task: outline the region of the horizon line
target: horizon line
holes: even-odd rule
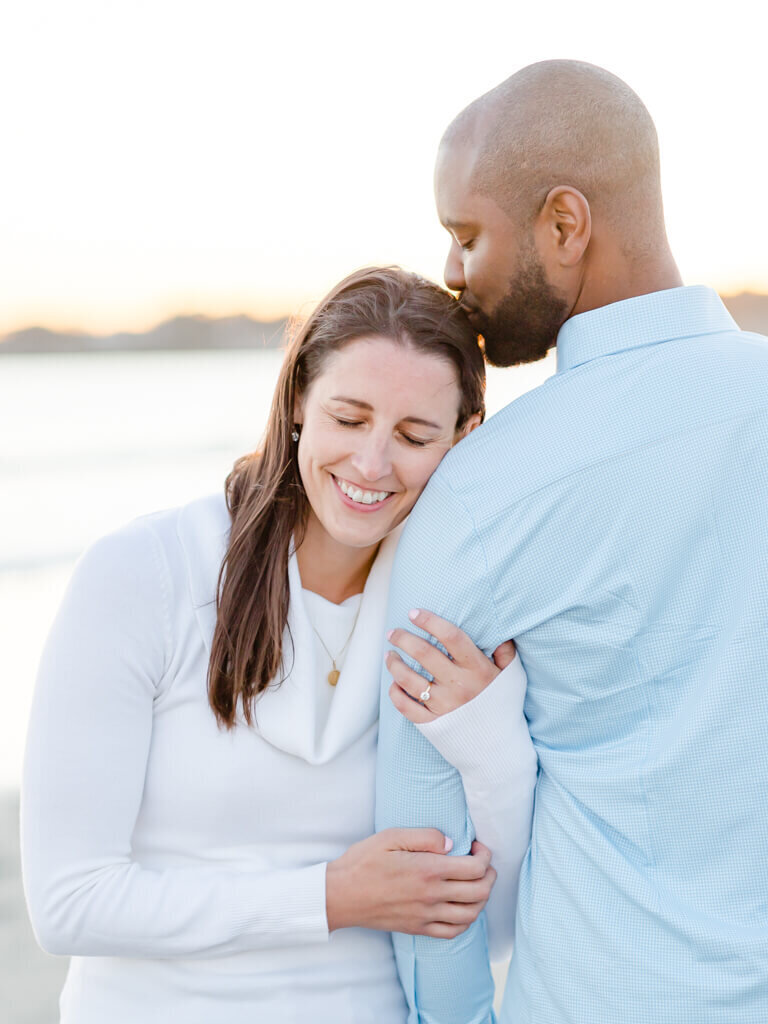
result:
[[[124,327],[117,327],[111,330],[91,330],[70,325],[62,326],[52,326],[44,320],[30,322],[21,327],[0,328],[0,345],[14,335],[37,330],[55,334],[94,339],[106,339],[119,335],[146,335],[175,320],[193,320],[216,322],[243,318],[262,325],[277,325],[295,318],[300,318],[303,314],[295,310],[265,317],[261,314],[243,311],[221,314],[181,310],[154,321],[143,329]],[[724,291],[714,288],[724,300],[750,296],[768,300],[768,292],[745,289],[738,291]],[[301,306],[311,305],[314,309],[315,302],[304,302]]]

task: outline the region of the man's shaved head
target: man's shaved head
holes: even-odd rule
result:
[[[439,217],[452,238],[445,270],[446,285],[457,293],[473,324],[485,339],[486,358],[499,366],[540,359],[552,347],[565,320],[589,309],[681,284],[664,229],[657,135],[647,109],[628,85],[604,69],[579,61],[557,60],[529,65],[474,102],[451,123],[442,140],[436,166],[435,185]]]
[[[590,64],[571,60],[551,60],[527,66],[472,103],[450,124],[441,145],[472,144],[477,152],[471,182],[478,193],[488,195],[521,224],[533,220],[551,188],[560,184],[578,189],[587,199],[594,218],[603,217],[613,227],[621,226],[627,244],[641,255],[660,233],[664,237],[657,134],[645,105],[628,85],[608,71]]]

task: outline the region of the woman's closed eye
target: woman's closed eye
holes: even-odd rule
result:
[[[401,437],[411,446],[420,448],[426,446],[430,443],[431,439],[422,439],[414,437],[401,431]],[[343,419],[335,415],[333,418],[338,425],[345,427],[354,427],[364,425],[365,421],[357,420],[349,420]]]
[[[414,447],[424,447],[430,443],[429,440],[415,438],[405,433],[401,433],[401,435],[406,442],[410,445]]]

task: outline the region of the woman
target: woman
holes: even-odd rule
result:
[[[396,269],[354,273],[325,298],[293,340],[280,376],[261,452],[239,459],[226,483],[226,500],[214,498],[138,520],[92,547],[79,564],[43,656],[27,746],[22,821],[25,882],[33,925],[45,949],[74,956],[61,1001],[63,1022],[144,1022],[405,1021],[406,1013],[387,930],[453,937],[482,911],[495,875],[484,847],[471,857],[447,857],[443,836],[433,830],[396,830],[371,837],[378,700],[388,578],[398,530],[444,453],[483,418],[484,369],[476,338],[455,301],[435,286]],[[498,676],[498,667],[476,651],[482,669],[475,690]]]

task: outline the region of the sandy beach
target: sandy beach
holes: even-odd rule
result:
[[[5,791],[0,794],[0,1019],[6,1024],[55,1024],[58,1020],[58,997],[67,969],[67,958],[49,956],[40,950],[35,941],[26,913],[21,878],[18,831],[18,794]]]

